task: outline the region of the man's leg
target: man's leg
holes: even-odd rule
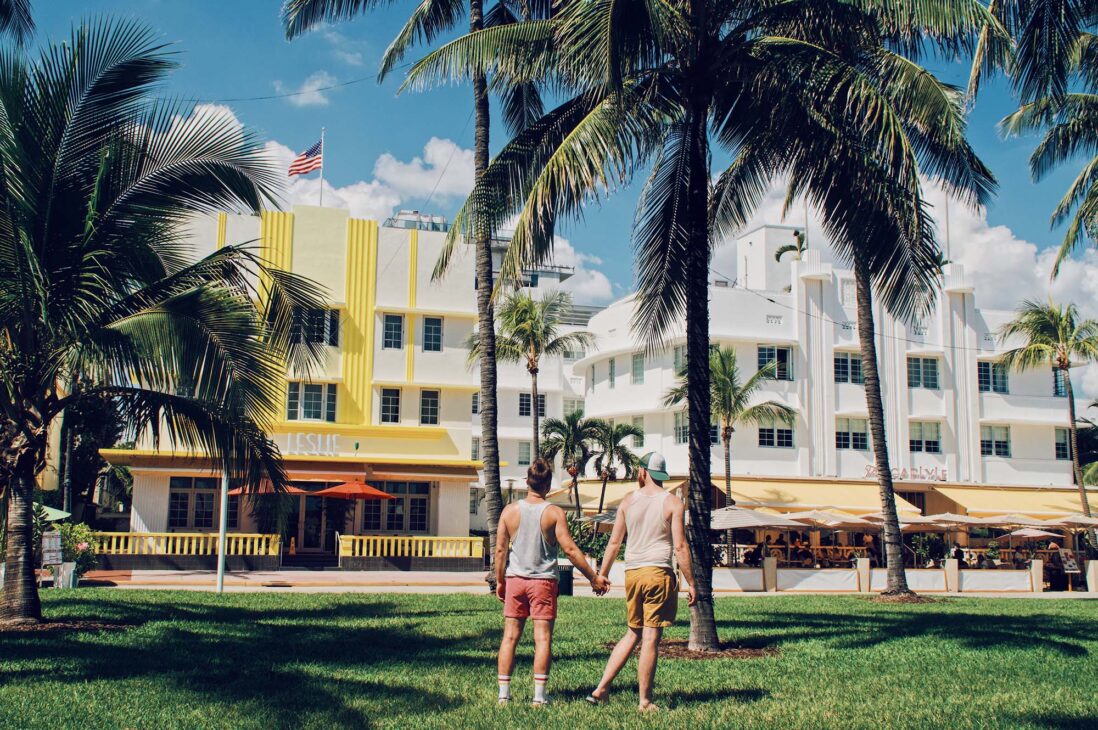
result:
[[[601,680],[597,688],[591,693],[594,698],[601,700],[608,695],[610,686],[625,665],[641,637],[643,631],[639,628],[628,628],[624,635],[615,646],[609,658]]]
[[[639,699],[640,710],[655,709],[652,700],[652,690],[657,663],[659,646],[662,636],[663,628],[645,627],[643,631],[638,669]]]
[[[524,629],[525,619],[506,617],[503,635],[500,646],[498,658],[499,701],[504,702],[510,700],[510,681],[515,661],[515,651]]]
[[[545,693],[552,661],[552,639],[554,624],[553,620],[535,620],[534,625],[535,653],[533,666],[534,686],[534,703],[539,704],[547,701]]]

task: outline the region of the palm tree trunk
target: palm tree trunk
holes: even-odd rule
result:
[[[732,496],[731,481],[731,461],[730,457],[731,441],[731,436],[730,429],[726,427],[723,434],[724,446],[724,468],[726,484],[726,506],[731,506],[736,503]],[[726,558],[730,566],[736,562],[734,559],[734,551],[733,530],[729,528],[726,532]]]
[[[476,255],[477,293],[481,391],[480,397],[481,439],[489,546],[489,568],[485,578],[490,588],[495,590],[495,574],[494,565],[497,528],[502,506],[499,464],[497,399],[497,363],[492,294],[494,277],[490,232],[476,222],[473,227]],[[481,179],[489,165],[489,135],[490,113],[486,76],[482,73],[476,73],[473,78],[474,113],[475,117],[474,168],[477,181]],[[483,0],[470,0],[470,31],[475,32],[483,28]]]
[[[33,495],[35,484],[34,471],[23,466],[13,476],[9,485],[5,561],[5,575],[0,603],[0,625],[25,624],[36,623],[41,620],[41,608],[35,576],[35,552],[33,542]]]
[[[861,256],[856,255],[854,260],[857,297],[858,331],[859,335],[864,383],[873,449],[884,519],[882,527],[887,573],[886,595],[910,594],[903,563],[902,538],[896,506],[885,433],[883,399],[882,401],[875,343],[875,329],[873,320],[871,283],[868,265]]]
[[[599,505],[597,514],[603,514],[605,494],[607,486],[609,474],[609,468],[608,466],[603,470],[602,479],[602,484]]]
[[[695,583],[696,603],[690,610],[691,618],[689,648],[696,651],[718,651],[719,645],[715,623],[712,587],[712,548],[710,537],[712,486],[711,481],[711,445],[709,433],[711,418],[708,288],[705,284],[709,279],[708,170],[709,155],[706,122],[707,105],[696,100],[689,119],[690,149],[688,219],[690,228],[686,267],[687,280],[695,283],[687,288],[686,300],[687,374],[689,433],[689,486],[688,497],[689,519],[687,534]]]
[[[577,474],[572,478],[572,488],[575,501],[575,516],[577,520],[582,517],[582,507],[578,485],[579,473],[577,470]],[[579,468],[577,464],[577,469]]]
[[[531,402],[533,430],[533,455],[536,459],[540,454],[539,421],[539,409],[538,404],[539,400],[538,391],[538,369],[535,367],[530,370],[532,389]]]
[[[1070,452],[1072,463],[1074,480],[1079,492],[1082,513],[1088,517],[1092,516],[1091,510],[1085,486],[1079,457],[1077,416],[1072,383],[1070,377],[1070,372],[1067,368],[1063,369],[1069,413]],[[1092,550],[1098,549],[1098,542],[1095,538],[1096,530],[1091,526],[1088,530],[1088,539]]]

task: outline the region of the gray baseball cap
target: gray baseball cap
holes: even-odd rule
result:
[[[639,463],[643,467],[649,472],[653,479],[661,482],[669,479],[669,475],[667,471],[667,465],[665,457],[661,454],[657,452],[649,452],[640,458]]]

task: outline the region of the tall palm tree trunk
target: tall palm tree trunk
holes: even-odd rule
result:
[[[531,367],[529,370],[531,376],[532,392],[531,397],[532,401],[531,405],[533,429],[533,457],[537,458],[540,454],[539,420],[540,416],[539,409],[538,378],[538,367]]]
[[[885,434],[883,402],[881,392],[875,341],[875,331],[872,306],[872,291],[868,264],[857,254],[854,261],[857,296],[858,331],[859,335],[865,391],[874,458],[877,472],[884,521],[882,527],[887,573],[886,595],[912,594],[907,584],[902,551],[902,536],[899,524]]]
[[[35,484],[32,460],[24,459],[18,470],[14,473],[8,486],[8,504],[5,561],[6,568],[0,605],[0,625],[35,623],[41,621],[41,608],[35,576],[35,551],[33,543],[33,495]]]
[[[723,431],[722,435],[724,443],[724,469],[726,484],[726,506],[731,506],[735,504],[735,500],[732,496],[731,481],[731,460],[730,456],[731,444],[731,428],[726,426]],[[736,562],[734,558],[734,551],[733,530],[729,528],[726,532],[726,559],[729,565],[733,565]]]
[[[1074,480],[1079,492],[1081,509],[1084,515],[1088,517],[1092,516],[1084,481],[1079,457],[1078,440],[1078,429],[1074,396],[1069,369],[1064,368],[1063,372],[1068,403],[1069,418],[1070,452],[1072,463]],[[1088,539],[1092,550],[1098,549],[1098,542],[1095,538],[1096,530],[1091,526],[1088,530]]]
[[[579,473],[577,470],[577,473],[572,479],[572,488],[575,501],[575,518],[579,520],[582,516],[582,506],[578,487]],[[576,464],[576,469],[580,468]]]
[[[497,370],[494,312],[492,301],[493,283],[493,265],[490,233],[478,224],[473,226],[476,254],[478,333],[481,357],[480,362],[481,392],[480,396],[481,426],[481,447],[484,466],[484,482],[489,540],[489,568],[485,579],[491,588],[495,590],[495,575],[494,564],[497,529],[502,506],[498,445]],[[473,78],[474,114],[474,163],[475,177],[479,181],[489,166],[489,136],[490,114],[487,81],[484,73],[476,73]],[[470,0],[470,31],[475,32],[483,29],[483,0]]]
[[[609,464],[605,464],[602,475],[602,484],[598,509],[597,514],[603,514],[605,495],[610,471],[609,470]]]
[[[717,651],[719,646],[715,622],[712,588],[712,546],[710,542],[711,506],[711,446],[709,432],[711,417],[708,290],[709,248],[708,204],[708,167],[709,157],[706,118],[707,104],[696,101],[688,123],[690,165],[688,196],[689,235],[686,268],[687,281],[693,282],[686,292],[686,317],[689,435],[689,486],[688,497],[689,519],[687,534],[695,583],[696,603],[691,609],[689,648],[696,651]]]

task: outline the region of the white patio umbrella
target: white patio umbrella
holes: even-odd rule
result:
[[[1064,536],[1051,532],[1035,528],[1026,527],[1018,529],[1009,533],[1009,537],[1013,538],[1016,537],[1026,539],[1053,538],[1061,538]]]
[[[989,526],[1010,527],[1038,527],[1047,526],[1046,522],[1042,520],[1019,514],[1006,514],[983,518],[978,524]]]
[[[805,527],[802,522],[795,521],[783,515],[770,514],[735,506],[712,510],[711,529],[718,530],[741,529],[799,529]]]
[[[1092,517],[1088,517],[1082,514],[1072,514],[1062,517],[1050,519],[1043,522],[1044,526],[1057,527],[1063,527],[1077,529],[1086,529],[1090,527],[1098,527],[1098,518]]]
[[[843,514],[822,510],[808,510],[806,511],[785,514],[784,517],[812,527],[831,529],[854,526],[874,526],[870,521],[851,515]]]

